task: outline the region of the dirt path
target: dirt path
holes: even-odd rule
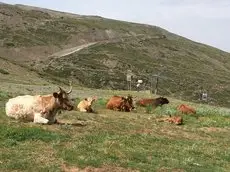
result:
[[[124,37],[111,39],[98,41],[94,42],[92,42],[84,44],[74,47],[62,50],[51,55],[49,57],[59,58],[62,57],[72,54],[81,50],[85,48],[87,48],[95,44],[99,43],[103,43],[115,41],[122,41],[122,39],[130,38],[135,37],[140,37],[144,36],[143,34],[139,34],[135,36],[132,35]]]
[[[67,49],[62,50],[51,55],[50,57],[58,58],[66,56],[74,53],[88,47],[97,43],[99,42],[90,42],[92,43],[83,44],[79,46],[74,47]]]

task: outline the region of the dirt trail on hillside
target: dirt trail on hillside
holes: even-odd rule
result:
[[[62,50],[51,55],[50,57],[58,58],[66,56],[74,53],[88,47],[97,43],[99,42],[90,42],[92,43],[83,44],[79,46],[74,47]]]
[[[97,41],[84,44],[74,47],[66,49],[64,49],[53,54],[48,57],[58,58],[66,56],[72,54],[81,50],[85,48],[87,48],[98,43],[107,43],[117,41],[122,41],[122,39],[130,38],[135,37],[140,37],[144,36],[143,34],[139,34],[135,36],[132,35],[118,38],[117,38],[105,40]]]

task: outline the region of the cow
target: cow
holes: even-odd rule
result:
[[[73,110],[73,106],[70,101],[68,96],[72,91],[72,85],[70,89],[68,92],[64,91],[61,87],[59,87],[59,91],[52,94],[44,95],[34,95],[36,96],[28,95],[20,96],[13,98],[9,99],[5,107],[6,115],[12,118],[19,120],[37,123],[46,124],[50,124],[57,123],[56,116],[56,114],[60,112],[60,110],[66,110],[70,111]]]
[[[169,102],[170,101],[166,98],[162,97],[157,97],[159,98],[151,99],[147,98],[141,99],[136,102],[136,105],[142,106],[144,107],[151,106],[155,107],[165,105],[163,104],[168,104]]]
[[[78,110],[81,112],[92,112],[90,113],[94,112],[92,108],[93,103],[95,102],[97,98],[95,97],[90,97],[86,98],[84,100],[80,101],[78,105],[77,106]]]
[[[169,116],[171,117],[161,118],[156,121],[161,122],[167,122],[172,123],[178,125],[184,124],[183,123],[183,118],[180,116]]]
[[[184,114],[196,114],[196,110],[192,107],[189,106],[185,104],[182,104],[178,106],[177,109],[179,111]]]
[[[121,96],[115,96],[111,97],[109,101],[107,102],[106,107],[108,109],[114,110],[121,111],[129,112],[135,108],[133,104],[133,99],[131,95],[129,95],[125,97]]]

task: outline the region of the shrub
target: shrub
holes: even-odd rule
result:
[[[145,108],[146,112],[146,113],[150,114],[151,113],[153,109],[152,105],[149,105]]]
[[[0,100],[6,100],[6,99],[11,97],[7,92],[1,91],[0,92]]]
[[[107,100],[102,98],[100,98],[97,100],[97,104],[101,106],[105,106],[107,102]]]
[[[9,74],[9,72],[3,69],[0,69],[0,73],[7,75]]]

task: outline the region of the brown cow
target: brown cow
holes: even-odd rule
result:
[[[178,106],[177,109],[179,111],[185,114],[196,114],[196,110],[194,108],[184,104],[182,104]]]
[[[171,116],[173,117],[169,116],[171,117],[161,118],[156,121],[161,122],[167,122],[172,123],[178,125],[184,124],[183,123],[183,118],[180,116]]]
[[[168,104],[169,102],[170,101],[166,98],[162,97],[159,97],[155,99],[150,99],[146,98],[138,100],[136,103],[136,104],[144,107],[151,106],[155,107],[165,105],[163,104]]]
[[[133,109],[135,108],[133,104],[133,101],[132,96],[128,95],[127,97],[118,96],[114,96],[110,98],[110,99],[106,105],[107,110],[108,109],[122,111],[129,112]]]
[[[94,103],[96,99],[96,97],[89,97],[87,98],[86,98],[80,102],[79,103],[77,107],[79,110],[79,111],[84,112],[94,112],[92,108],[93,101]]]
[[[6,115],[15,119],[23,120],[28,121],[32,121],[35,123],[40,123],[47,124],[56,123],[56,114],[61,110],[69,110],[69,111],[73,109],[73,106],[70,101],[68,97],[68,96],[72,91],[72,85],[70,89],[68,92],[64,91],[60,86],[59,88],[59,92],[54,92],[53,94],[45,95],[37,95],[33,96],[29,95],[20,96],[10,99],[9,100],[6,104],[5,111],[6,109]]]

